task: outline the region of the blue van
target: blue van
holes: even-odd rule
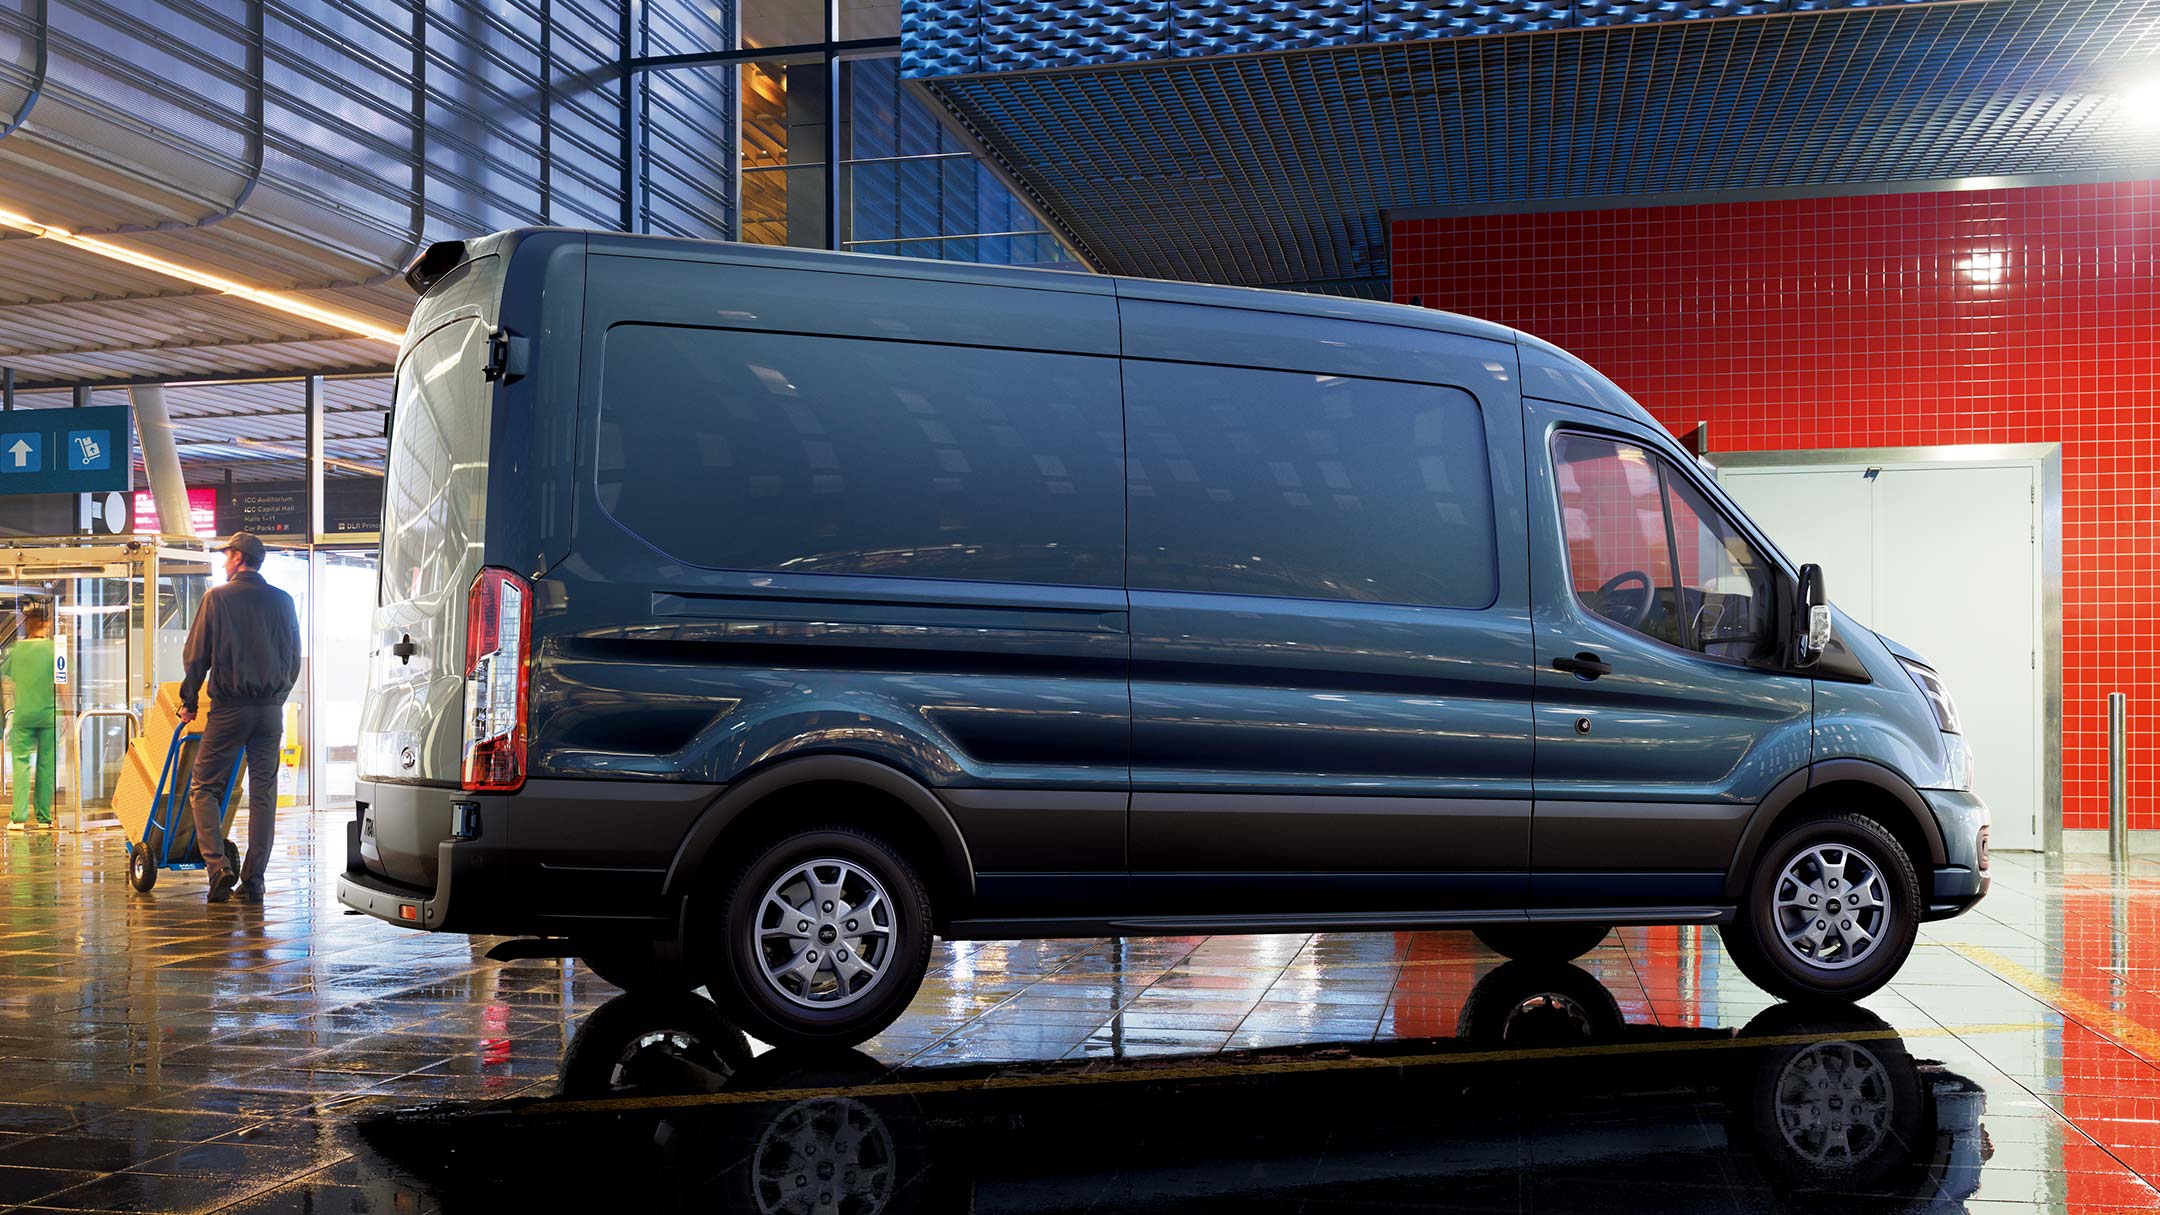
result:
[[[1511,958],[1568,959],[1619,925],[1714,924],[1743,972],[1779,998],[1857,999],[1889,981],[1925,920],[1962,913],[1987,891],[1987,821],[1951,697],[1922,659],[1833,612],[1818,568],[1791,564],[1640,406],[1578,359],[1508,328],[1424,309],[1274,292],[563,230],[527,230],[432,246],[407,275],[421,295],[397,365],[378,612],[342,903],[410,928],[512,936],[493,956],[576,956],[625,989],[707,989],[744,1030],[775,1045],[851,1045],[892,1022],[919,988],[934,934],[954,939],[1464,928]]]

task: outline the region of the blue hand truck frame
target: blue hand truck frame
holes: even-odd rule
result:
[[[162,766],[142,840],[127,842],[129,877],[136,890],[147,892],[153,887],[159,870],[189,871],[207,868],[197,841],[194,860],[173,861],[173,827],[184,813],[193,778],[193,763],[183,766],[180,761],[184,744],[202,740],[202,729],[190,731],[191,721],[177,724]],[[220,833],[230,829],[232,796],[247,759],[244,748],[236,755],[219,802]],[[224,838],[228,863],[236,874],[243,861],[239,849],[228,836]]]

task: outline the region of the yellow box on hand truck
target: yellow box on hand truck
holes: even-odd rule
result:
[[[210,706],[207,695],[199,695],[196,721],[180,721],[179,683],[161,684],[143,729],[130,748],[113,801],[127,842],[129,878],[139,892],[152,889],[159,869],[198,870],[205,867],[187,802],[192,780],[195,753]],[[230,836],[234,807],[233,790],[245,765],[243,755],[238,756],[221,792],[220,829],[229,866],[238,873],[242,853]]]

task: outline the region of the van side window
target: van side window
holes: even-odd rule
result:
[[[595,468],[599,502],[615,519],[673,558],[695,566],[743,570],[1114,586],[1123,578],[1122,424],[1116,364],[1112,359],[1006,350],[633,324],[612,328],[605,346]]]
[[[1132,588],[1472,608],[1491,605],[1497,588],[1497,548],[1482,415],[1474,398],[1458,389],[1346,377],[1130,360],[1125,364]]]
[[[1641,446],[1598,436],[1562,433],[1553,440],[1553,462],[1573,590],[1586,607],[1609,620],[1665,643],[1723,658],[1746,659],[1770,637],[1774,595],[1773,569],[1765,558],[1682,474]]]
[[[1745,660],[1772,636],[1775,595],[1772,566],[1740,531],[1687,480],[1668,470],[1668,494],[1678,552],[1679,581],[1689,617],[1688,630],[1694,648],[1714,656]]]

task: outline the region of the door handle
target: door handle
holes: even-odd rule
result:
[[[1612,666],[1598,657],[1595,653],[1584,651],[1572,657],[1555,657],[1551,664],[1555,669],[1573,674],[1586,681],[1611,673]]]

